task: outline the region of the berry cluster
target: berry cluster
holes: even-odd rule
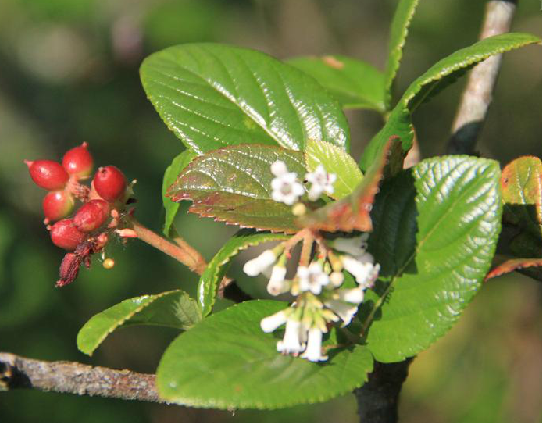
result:
[[[113,232],[126,232],[123,216],[127,215],[126,207],[130,196],[131,190],[123,173],[114,166],[101,167],[96,171],[89,187],[81,183],[91,177],[93,165],[93,159],[87,147],[87,142],[66,152],[61,163],[49,160],[26,161],[32,180],[40,187],[48,191],[43,201],[44,222],[51,235],[52,242],[57,246],[69,251],[64,258],[60,267],[60,277],[55,286],[63,286],[76,279],[81,263],[89,267],[91,255],[100,252],[104,253],[104,248]],[[75,208],[76,202],[82,203],[72,217],[68,217]],[[112,267],[112,261],[108,260],[108,267]]]

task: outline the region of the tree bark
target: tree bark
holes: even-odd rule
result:
[[[119,370],[101,367],[88,366],[80,363],[63,361],[49,362],[31,359],[8,353],[0,353],[0,390],[27,389],[34,389],[46,391],[113,398],[164,403],[159,397],[155,385],[155,375],[138,373],[127,370]]]
[[[368,382],[353,392],[355,396],[358,404],[358,413],[361,423],[396,423],[398,420],[398,414],[399,396],[404,382],[408,374],[408,369],[412,359],[397,363],[382,363],[375,361],[375,366],[373,371],[369,376]]]
[[[475,147],[490,105],[492,100],[492,94],[501,65],[502,55],[496,55],[487,59],[473,68],[469,76],[452,128],[452,134],[447,147],[447,154],[476,154]],[[509,31],[511,23],[517,4],[517,0],[491,0],[487,2],[485,18],[480,37],[482,39],[504,33]]]

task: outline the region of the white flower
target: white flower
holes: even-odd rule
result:
[[[300,356],[313,362],[323,361],[327,360],[327,356],[322,355],[322,347],[321,349],[322,341],[322,331],[317,328],[311,328],[308,333],[308,339],[307,346],[305,352]]]
[[[270,266],[276,261],[276,254],[271,250],[266,250],[261,254],[257,257],[245,263],[243,269],[246,274],[250,276],[257,276]]]
[[[334,193],[334,189],[333,185],[337,178],[336,174],[328,174],[322,165],[319,165],[314,172],[308,173],[304,177],[312,184],[308,196],[310,200],[314,201],[318,199],[322,193],[332,194]]]
[[[353,305],[347,302],[339,300],[329,300],[325,302],[325,305],[333,311],[343,321],[345,326],[349,324],[356,313],[358,309],[358,305]]]
[[[274,331],[280,326],[287,322],[287,318],[284,310],[272,315],[267,317],[263,319],[260,323],[261,328],[265,333],[269,333]]]
[[[283,266],[277,265],[273,267],[271,276],[269,282],[267,286],[267,291],[272,295],[278,295],[285,292],[289,289],[290,284],[285,280],[286,272],[286,268]]]
[[[304,328],[301,323],[302,322],[292,318],[287,320],[286,324],[286,328],[283,340],[277,343],[277,351],[285,353],[292,353],[296,354],[304,350],[304,346],[300,341],[300,331]]]
[[[362,262],[352,257],[348,256],[343,256],[342,261],[343,265],[346,270],[353,275],[357,283],[361,286],[365,286],[374,282],[378,276],[379,269],[380,269],[379,265],[374,265],[368,261]]]
[[[288,205],[293,205],[298,199],[298,198],[304,194],[305,190],[302,184],[298,182],[296,173],[283,173],[273,179],[271,183],[273,201],[282,202]]]
[[[312,262],[308,268],[303,266],[299,266],[297,274],[299,278],[299,289],[301,292],[310,291],[314,294],[317,295],[321,293],[322,287],[327,285],[330,281],[329,277],[323,270],[322,264],[319,262]]]
[[[337,292],[340,300],[352,303],[358,304],[362,302],[364,296],[364,292],[362,287],[357,287],[359,288],[347,289],[342,289]]]
[[[336,250],[347,253],[352,256],[357,257],[364,255],[366,252],[367,246],[367,242],[368,234],[364,234],[358,237],[346,238],[338,238],[333,242],[333,246]]]

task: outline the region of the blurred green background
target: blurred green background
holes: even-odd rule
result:
[[[111,270],[104,270],[96,259],[90,272],[83,269],[77,282],[63,289],[54,288],[62,252],[52,246],[42,224],[41,201],[45,193],[31,183],[23,159],[59,159],[66,150],[87,140],[98,165],[115,164],[131,179],[137,179],[137,217],[151,228],[159,231],[163,220],[160,193],[162,172],[182,149],[182,143],[163,125],[141,89],[137,70],[143,57],[173,44],[204,41],[223,42],[259,49],[281,58],[310,54],[348,54],[384,68],[387,34],[396,0],[227,0],[0,0],[0,350],[47,360],[73,360],[96,365],[153,372],[166,345],[176,336],[172,330],[138,327],[121,330],[105,342],[91,359],[78,352],[75,341],[78,330],[90,316],[128,297],[183,287],[193,293],[196,278],[175,262],[137,241],[117,246],[109,252],[118,264]],[[500,422],[542,422],[542,285],[516,274],[488,282],[452,332],[415,360],[401,400],[401,422],[467,423]],[[355,403],[352,394],[323,404],[270,412],[201,410],[27,391],[0,393],[0,423],[67,422],[300,422],[357,421]],[[479,147],[482,154],[505,163],[520,155],[542,155],[542,52],[538,46],[507,54]],[[421,0],[409,37],[397,84],[398,93],[436,60],[477,40],[485,0]],[[464,79],[419,110],[414,118],[423,157],[442,154]],[[185,214],[185,205],[176,222],[181,233],[210,259],[233,228]],[[372,112],[350,112],[355,158],[379,127],[381,118]],[[542,14],[539,0],[521,1],[512,30],[542,35]],[[231,271],[238,274],[241,265],[235,264]]]

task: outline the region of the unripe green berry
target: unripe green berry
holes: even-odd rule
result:
[[[51,229],[51,234],[52,242],[57,246],[64,249],[69,250],[73,250],[86,239],[86,234],[78,230],[73,223],[73,219],[63,219],[54,224]]]
[[[57,162],[49,160],[38,160],[34,161],[25,161],[29,169],[30,175],[34,182],[40,187],[50,191],[54,191],[63,189],[68,181],[69,176],[65,169]]]
[[[114,166],[107,166],[105,167],[100,167],[95,174],[93,181],[93,185],[95,190],[101,198],[111,203],[121,199],[125,194],[127,186],[127,182],[125,176],[119,169]]]

